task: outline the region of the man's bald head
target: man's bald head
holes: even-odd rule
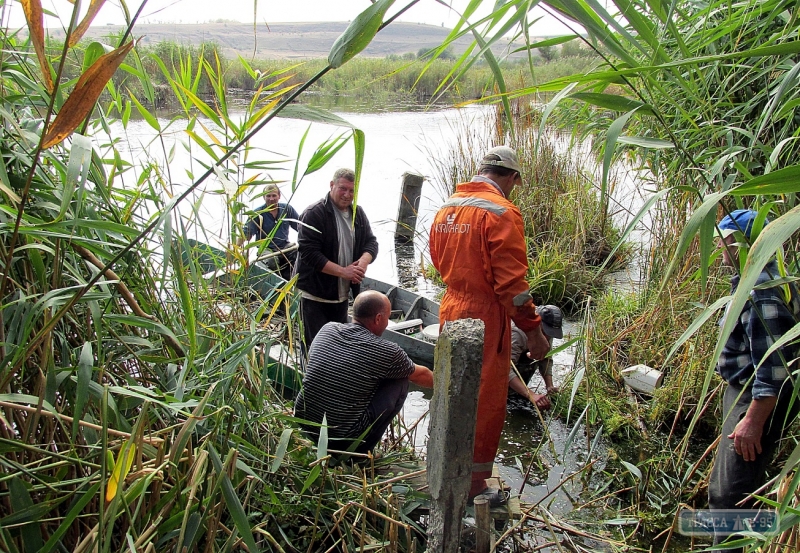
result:
[[[384,314],[387,310],[391,311],[391,304],[387,296],[380,292],[372,290],[361,292],[357,297],[353,304],[353,319],[365,325],[374,321],[375,317],[379,314]]]

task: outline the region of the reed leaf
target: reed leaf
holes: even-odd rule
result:
[[[324,413],[323,418],[321,425],[319,429],[319,437],[317,445],[317,460],[320,460],[328,455],[328,428],[326,415]]]
[[[72,32],[70,35],[69,46],[71,48],[75,47],[80,41],[91,24],[94,18],[104,4],[105,0],[90,0],[89,8],[81,21],[78,25]]]
[[[176,438],[170,454],[170,461],[176,465],[181,457],[195,427],[202,416],[206,406],[217,384],[215,382],[209,388],[206,393],[194,409],[192,413],[183,424]],[[184,367],[184,375],[186,370]]]
[[[638,110],[638,106],[618,118],[610,125],[606,134],[606,138],[604,148],[600,194],[600,204],[603,212],[607,212],[608,184],[608,175],[610,170],[618,136],[620,135],[623,129],[632,115]]]
[[[49,148],[65,140],[83,121],[93,110],[98,98],[116,70],[134,46],[134,42],[132,41],[98,58],[87,71],[83,73],[50,127],[44,137],[42,147]]]
[[[344,32],[334,43],[328,56],[328,65],[335,70],[354,57],[368,45],[377,33],[382,23],[387,10],[392,6],[395,0],[377,0],[355,18]]]
[[[225,503],[237,529],[249,551],[256,552],[260,551],[255,542],[248,518],[240,501],[234,489],[231,481],[214,446],[209,443],[208,451],[222,491]]]
[[[106,493],[105,498],[106,502],[112,502],[117,496],[118,491],[131,469],[135,455],[135,445],[131,439],[124,443],[120,449],[114,463],[112,472],[106,487]]]
[[[129,90],[128,92],[131,100],[136,107],[138,112],[142,117],[155,131],[160,132],[161,130],[160,124],[155,116],[152,115],[141,103],[136,97],[134,93]]]
[[[60,220],[64,218],[70,208],[76,189],[83,190],[87,180],[91,162],[92,148],[92,144],[90,139],[77,133],[73,138],[71,146],[66,178],[62,194],[61,206],[56,220]],[[81,210],[83,193],[78,195],[74,211],[79,214]]]
[[[47,91],[52,93],[54,89],[54,84],[51,72],[51,68],[45,52],[45,42],[42,5],[40,0],[21,0],[22,5],[31,39],[39,62],[41,72]]]
[[[616,138],[618,143],[650,149],[671,149],[676,148],[674,144],[668,141],[658,139],[635,136],[629,136],[621,135]]]
[[[79,421],[83,414],[89,395],[89,387],[92,379],[93,365],[94,358],[93,357],[91,343],[85,342],[81,350],[78,366],[75,405],[73,423],[73,436],[78,436]]]
[[[561,454],[565,457],[573,443],[581,427],[581,421],[584,420],[591,405],[587,404],[575,422],[569,433],[564,441],[564,446]]]
[[[573,380],[571,392],[569,405],[567,413],[567,421],[571,420],[570,419],[570,415],[573,403],[575,399],[581,383],[585,377],[585,368],[577,369],[575,376]]]
[[[8,482],[8,486],[10,493],[10,503],[15,513],[20,513],[31,510],[35,508],[33,501],[28,490],[25,485],[19,477],[13,476]],[[43,545],[41,532],[35,523],[31,523],[22,525],[21,531],[25,553],[36,553],[41,551]]]
[[[544,135],[548,119],[550,115],[558,105],[561,100],[569,95],[571,91],[578,83],[573,83],[568,85],[562,90],[559,91],[546,105],[542,113],[541,120],[539,126],[539,132],[536,139],[535,152],[538,154],[541,137]]]
[[[301,495],[305,493],[316,481],[319,477],[322,471],[322,467],[321,464],[316,464],[311,470],[306,478],[303,483],[302,489],[300,491]]]
[[[512,50],[511,53],[516,53],[524,51],[533,50],[545,47],[555,46],[570,42],[579,38],[577,35],[565,35],[560,37],[556,37],[540,41]]]
[[[271,466],[270,472],[275,473],[283,462],[288,448],[289,443],[293,430],[290,428],[285,428],[282,433],[276,450],[275,457]]]
[[[620,459],[620,463],[625,467],[627,471],[631,473],[637,480],[641,480],[643,475],[640,469],[636,465]]]
[[[112,47],[100,42],[93,42],[86,47],[82,63],[82,71],[85,72],[101,57],[105,54],[113,51],[113,47]]]
[[[652,107],[644,103],[628,98],[617,95],[611,94],[584,92],[579,92],[569,95],[570,98],[577,99],[596,106],[603,108],[621,112],[630,112],[637,111],[644,114],[653,114]]]
[[[289,118],[334,125],[355,129],[356,127],[343,118],[329,111],[317,107],[297,104],[287,106],[281,110],[278,116],[284,118]]]
[[[729,193],[735,196],[752,195],[775,195],[788,194],[800,192],[800,165],[793,165],[785,168],[772,171],[767,174],[752,178],[736,188],[731,190]]]
[[[792,343],[800,334],[800,324],[798,324],[778,338],[767,350],[761,360],[757,363],[756,368],[759,368],[770,355]]]

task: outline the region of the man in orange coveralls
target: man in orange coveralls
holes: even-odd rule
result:
[[[430,233],[430,250],[432,262],[448,287],[441,304],[440,323],[463,318],[481,319],[485,324],[484,350],[476,425],[470,501],[478,494],[486,496],[492,506],[505,504],[507,498],[502,491],[488,488],[485,479],[490,477],[505,417],[511,342],[510,319],[527,334],[531,359],[542,360],[551,347],[541,330],[541,320],[535,309],[526,279],[528,264],[523,222],[520,211],[507,199],[515,185],[522,183],[520,166],[515,151],[505,145],[490,149],[481,162],[478,175],[470,182],[459,184],[455,192],[436,214]]]

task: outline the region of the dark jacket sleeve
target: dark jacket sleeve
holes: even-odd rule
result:
[[[299,249],[303,258],[303,262],[316,271],[321,271],[329,260],[323,253],[325,239],[323,230],[324,224],[324,205],[320,202],[308,208],[302,215],[301,220],[303,222],[298,231],[298,241]]]

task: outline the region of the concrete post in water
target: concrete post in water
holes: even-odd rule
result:
[[[428,534],[428,551],[438,553],[457,553],[459,549],[460,532],[471,481],[475,426],[481,370],[485,327],[483,321],[475,319],[463,319],[447,323],[441,331],[435,351],[434,390],[430,406],[430,423],[427,462],[428,483],[431,496],[431,507]]]
[[[416,173],[407,172],[403,174],[403,182],[401,195],[401,199],[398,212],[395,235],[395,241],[398,243],[406,243],[413,242],[422,186],[424,177]]]

